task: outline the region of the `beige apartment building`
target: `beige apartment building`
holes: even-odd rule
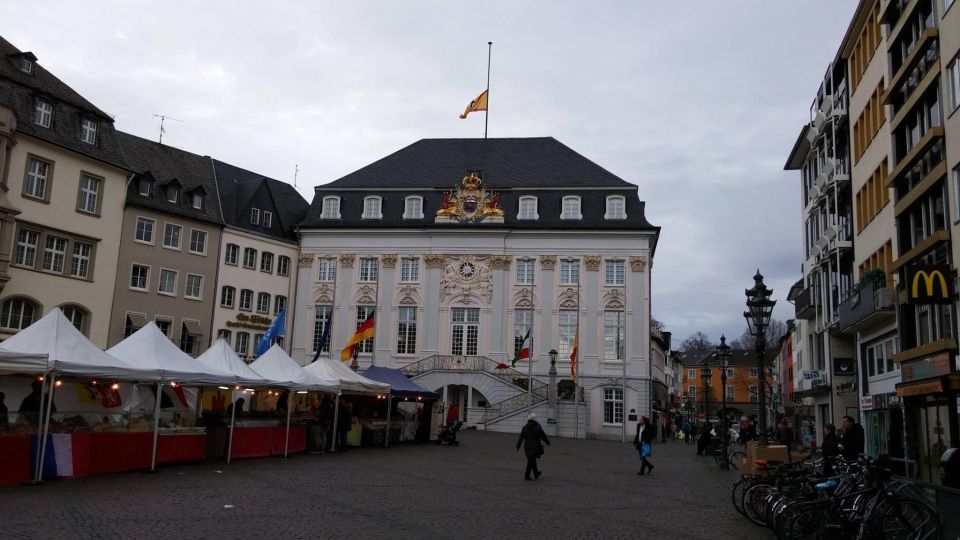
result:
[[[116,261],[121,241],[121,229],[116,226],[122,219],[127,180],[131,174],[120,153],[112,119],[42,67],[33,53],[22,52],[0,37],[0,151],[0,308],[0,340],[30,325],[53,308],[59,307],[98,346],[108,346],[108,323],[117,271]]]

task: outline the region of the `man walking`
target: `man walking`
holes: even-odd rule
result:
[[[842,458],[849,460],[856,460],[864,451],[865,442],[864,429],[850,416],[844,416],[842,422],[839,448]]]
[[[517,451],[523,444],[527,461],[524,479],[528,481],[532,480],[531,475],[532,471],[534,479],[538,479],[542,474],[537,465],[537,459],[542,456],[544,451],[541,440],[548,445],[551,445],[542,427],[536,420],[536,415],[533,413],[529,413],[527,424],[523,427],[516,445]]]

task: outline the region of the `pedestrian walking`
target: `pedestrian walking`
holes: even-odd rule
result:
[[[647,458],[652,456],[652,443],[656,436],[656,427],[649,423],[648,417],[641,417],[640,421],[638,424],[634,444],[640,455],[641,463],[641,468],[637,475],[643,475],[647,472],[652,472],[654,466]]]
[[[691,439],[693,438],[693,434],[691,422],[688,420],[684,420],[682,427],[683,438],[685,445],[691,444]]]
[[[793,441],[793,430],[789,424],[788,418],[784,417],[779,424],[777,435],[777,439],[780,444],[785,446],[789,449],[792,449]]]
[[[536,414],[530,412],[527,422],[521,430],[516,446],[517,452],[523,444],[527,462],[524,479],[528,481],[532,480],[531,473],[533,473],[534,479],[539,479],[542,473],[538,468],[537,461],[544,453],[544,449],[541,441],[547,445],[551,445],[542,427],[536,420]]]
[[[824,457],[837,457],[840,453],[839,444],[839,440],[836,434],[836,430],[834,424],[826,424],[824,427],[824,437],[821,446],[821,452]]]
[[[842,430],[839,447],[840,452],[844,459],[851,460],[856,460],[864,451],[865,442],[864,429],[850,416],[844,416],[842,422]]]

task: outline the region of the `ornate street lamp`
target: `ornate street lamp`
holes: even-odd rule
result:
[[[770,323],[772,312],[777,301],[770,299],[772,292],[763,282],[763,277],[758,270],[754,277],[755,283],[754,287],[745,291],[747,311],[743,314],[747,322],[750,332],[755,338],[755,349],[757,358],[758,376],[759,439],[758,444],[765,447],[768,442],[767,433],[766,390],[765,392],[766,372],[764,359],[766,346],[765,332]]]
[[[728,453],[729,435],[729,427],[727,423],[727,394],[726,390],[727,376],[727,371],[731,355],[730,351],[731,347],[726,344],[726,338],[722,335],[715,354],[716,363],[721,370],[721,379],[722,385],[721,390],[723,403],[721,411],[722,416],[721,451],[721,461],[720,465],[722,469],[729,469],[729,458]]]
[[[710,382],[712,377],[711,368],[710,368],[707,360],[705,360],[701,369],[701,378],[704,388],[704,411],[705,423],[710,421],[709,399],[710,395]]]

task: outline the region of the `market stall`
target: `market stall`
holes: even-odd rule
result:
[[[388,443],[409,441],[426,442],[430,440],[430,422],[432,405],[440,396],[421,387],[404,375],[401,370],[377,366],[372,366],[363,371],[363,375],[368,379],[390,385],[390,399],[388,405],[388,416],[390,422]]]
[[[30,459],[33,436],[31,427],[9,423],[9,414],[0,419],[0,457],[0,485],[27,482],[31,477]],[[6,380],[13,379],[12,375],[26,375],[30,377],[15,377],[26,381],[32,381],[34,375],[46,373],[48,358],[46,354],[26,354],[4,351],[0,351],[0,378]],[[8,395],[3,386],[0,386],[0,405],[7,405],[5,399],[14,397]]]
[[[337,401],[333,417],[332,433],[346,432],[346,444],[353,446],[385,444],[388,427],[385,414],[381,417],[374,416],[389,399],[390,385],[372,380],[354,371],[342,362],[332,358],[322,357],[304,367],[305,371],[321,377],[337,380],[342,392],[349,395]],[[347,421],[351,421],[350,428],[340,427]],[[341,407],[346,408],[341,414]]]

